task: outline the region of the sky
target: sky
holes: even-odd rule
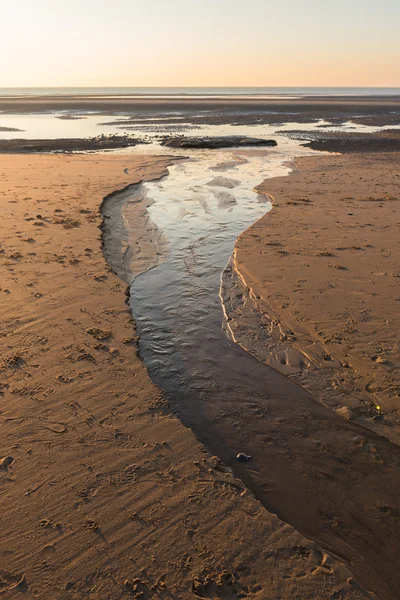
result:
[[[386,86],[400,87],[400,0],[100,0],[0,0],[0,87],[113,86],[129,87],[152,86]]]

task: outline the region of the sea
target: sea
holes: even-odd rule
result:
[[[400,95],[400,87],[9,87],[0,89],[0,97],[15,96],[63,96],[67,95],[112,96],[131,96],[172,97],[176,98],[189,96],[206,97],[231,96],[252,97],[289,97],[338,96],[395,96]]]

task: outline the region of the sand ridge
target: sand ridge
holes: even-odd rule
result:
[[[260,599],[293,598],[325,600],[371,598],[353,579],[349,570],[274,516],[267,513],[229,469],[205,450],[179,421],[171,416],[162,393],[151,384],[145,368],[137,357],[134,324],[124,300],[125,284],[108,269],[101,252],[100,205],[104,196],[142,179],[163,176],[171,158],[106,155],[5,156],[0,163],[1,233],[0,260],[1,277],[0,292],[1,349],[0,378],[0,425],[1,547],[0,594],[5,598],[73,599],[166,598],[245,598]]]

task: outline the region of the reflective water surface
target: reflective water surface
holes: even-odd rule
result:
[[[131,304],[140,337],[140,351],[154,381],[168,393],[178,412],[185,409],[186,401],[195,402],[194,393],[203,397],[218,379],[229,386],[229,373],[222,375],[216,357],[210,358],[217,345],[224,354],[224,361],[229,361],[229,353],[237,353],[237,348],[228,341],[222,328],[223,317],[219,296],[221,274],[229,259],[237,236],[271,208],[268,198],[255,192],[254,188],[266,177],[286,175],[289,171],[288,161],[296,155],[310,153],[291,140],[283,139],[276,149],[223,151],[199,151],[192,153],[190,159],[170,167],[170,175],[160,181],[143,184],[145,195],[153,201],[148,210],[150,217],[162,231],[169,241],[169,256],[166,262],[136,278],[131,286]],[[219,392],[225,395],[225,388]]]
[[[322,119],[307,123],[297,123],[293,122],[276,125],[259,124],[249,125],[238,123],[234,125],[235,118],[243,117],[243,111],[239,114],[231,113],[232,124],[221,125],[199,124],[187,113],[179,113],[175,111],[164,111],[159,115],[144,113],[130,116],[114,114],[107,116],[86,111],[60,111],[26,114],[9,114],[0,112],[0,139],[55,139],[96,137],[100,135],[115,135],[128,134],[148,140],[157,135],[163,136],[168,134],[189,135],[195,136],[226,135],[272,136],[277,133],[294,130],[303,132],[334,131],[348,131],[362,133],[368,133],[390,129],[399,129],[400,125],[395,124],[379,127],[353,123],[349,121],[342,124],[333,123]],[[214,116],[209,110],[198,111],[198,116],[202,118]],[[21,131],[2,131],[1,128],[13,128]]]
[[[291,157],[310,152],[298,146],[295,141],[279,138],[277,148],[264,150],[190,151],[190,159],[171,167],[169,176],[160,181],[143,184],[140,191],[153,201],[149,209],[150,217],[169,239],[169,254],[166,261],[135,278],[131,286],[131,305],[140,338],[139,349],[154,382],[164,390],[172,409],[208,448],[231,466],[267,509],[347,562],[361,583],[387,600],[396,600],[400,538],[394,519],[389,528],[383,527],[378,511],[365,510],[365,489],[370,507],[396,505],[400,489],[399,478],[393,477],[400,463],[400,450],[388,441],[354,423],[343,420],[335,413],[321,405],[305,390],[281,374],[261,363],[228,339],[223,330],[223,318],[219,295],[221,274],[231,254],[236,237],[271,207],[267,199],[252,190],[266,177],[286,175]],[[254,457],[250,463],[242,464],[235,459],[240,451]],[[350,472],[353,484],[347,485]]]

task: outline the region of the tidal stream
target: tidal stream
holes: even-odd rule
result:
[[[348,564],[361,584],[382,600],[396,600],[400,549],[399,475],[400,448],[372,432],[345,420],[317,402],[309,393],[281,374],[263,364],[228,339],[223,328],[223,315],[219,295],[221,274],[231,255],[236,237],[271,208],[266,198],[254,192],[254,187],[268,177],[283,176],[290,172],[289,161],[302,153],[311,153],[292,140],[284,139],[275,150],[191,151],[190,158],[171,167],[168,176],[159,181],[144,183],[110,198],[104,210],[115,217],[106,221],[106,248],[121,232],[111,230],[116,218],[128,230],[136,225],[129,217],[129,203],[145,197],[152,202],[148,209],[150,218],[168,240],[168,253],[163,262],[139,275],[132,281],[130,301],[139,336],[139,350],[153,381],[163,389],[173,411],[213,453],[229,464],[266,508]],[[239,451],[251,455],[254,459],[245,465],[236,461]]]

